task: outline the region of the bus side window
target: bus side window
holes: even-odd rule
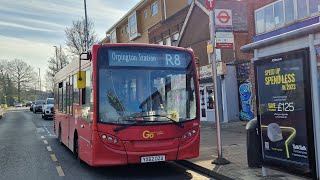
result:
[[[69,99],[68,97],[69,101],[69,114],[72,115],[73,115],[73,91],[74,85],[73,87],[74,81],[73,83],[73,78],[71,75],[69,78],[70,82],[69,91]]]
[[[85,88],[81,90],[82,96],[82,105],[86,104],[86,88]]]
[[[90,108],[90,103],[91,87],[91,78],[90,74],[91,72],[92,71],[88,70],[86,72],[86,86],[85,88],[81,90],[82,100],[82,117],[85,121],[92,122],[90,115],[92,111],[91,106]]]
[[[62,82],[64,82],[63,85],[63,93],[64,91],[63,96],[63,113],[66,114],[67,114],[67,94],[68,90],[67,92],[68,87],[67,89],[68,83],[68,79],[67,78]]]
[[[58,85],[58,108],[59,112],[62,112],[63,108],[63,97],[62,99],[63,95],[63,82],[60,82]]]
[[[73,86],[73,101],[74,105],[79,105],[80,103],[80,101],[79,90],[76,85],[77,81],[77,75],[73,75],[73,83],[74,81]]]

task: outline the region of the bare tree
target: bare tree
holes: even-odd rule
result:
[[[68,57],[61,47],[60,45],[60,48],[57,48],[55,54],[54,52],[54,56],[49,59],[48,64],[48,68],[46,72],[46,77],[45,77],[47,89],[54,91],[53,90],[54,76],[64,67],[68,64],[69,64]]]
[[[36,80],[36,73],[32,67],[22,60],[20,59],[15,59],[10,61],[9,61],[7,65],[7,71],[13,83],[15,83],[17,86],[18,97],[18,101],[21,102],[21,94],[22,88],[31,86],[29,85]]]
[[[77,55],[77,56],[86,51],[85,24],[85,20],[83,17],[81,20],[73,21],[72,27],[70,27],[65,29],[66,39],[67,37],[66,43],[69,48],[69,50],[73,55]],[[88,19],[88,35],[89,47],[98,42],[97,35],[94,30],[94,23],[92,20]]]
[[[47,73],[49,76],[54,77],[57,72],[58,72],[64,67],[68,64],[69,64],[68,57],[60,46],[60,48],[57,48],[55,54],[54,52],[54,56],[49,59],[48,64],[48,68]]]

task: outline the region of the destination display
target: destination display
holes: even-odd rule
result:
[[[143,48],[139,49],[109,48],[108,51],[108,58],[109,66],[143,67],[155,67],[178,68],[186,68],[191,61],[191,55],[188,53],[179,51],[171,50],[167,50],[157,49],[159,50],[152,49],[154,50]]]
[[[309,89],[306,83],[306,78],[304,74],[304,70],[305,66],[304,61],[308,61],[303,54],[298,54],[266,59],[263,62],[256,65],[259,116],[263,156],[263,160],[275,163],[298,168],[304,171],[309,170],[310,159],[308,139],[308,124],[312,123],[312,117],[309,113],[307,106],[308,106],[307,102],[306,89]]]

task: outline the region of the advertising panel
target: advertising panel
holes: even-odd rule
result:
[[[314,159],[313,156],[314,149],[313,145],[312,118],[311,109],[309,77],[307,73],[308,66],[307,65],[308,60],[306,51],[301,51],[298,53],[292,53],[260,60],[255,64],[256,68],[256,73],[258,101],[258,115],[260,127],[261,142],[263,155],[263,161],[266,163],[270,162],[280,167],[284,166],[291,170],[296,169],[304,173],[311,174]]]

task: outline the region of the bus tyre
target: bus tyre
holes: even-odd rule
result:
[[[82,163],[82,160],[80,159],[79,152],[79,143],[78,138],[76,135],[74,138],[74,152],[75,156],[79,163]]]

